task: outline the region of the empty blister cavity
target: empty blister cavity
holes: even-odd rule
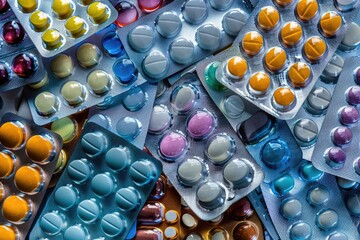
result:
[[[220,108],[225,115],[230,118],[236,118],[240,116],[244,111],[245,107],[244,103],[240,96],[234,94],[234,95],[227,96],[227,97],[222,100],[220,104]]]
[[[146,103],[148,97],[147,96],[146,92],[145,92],[140,88],[135,88],[124,97],[122,102],[125,108],[130,111],[137,111],[141,109]]]
[[[122,117],[117,123],[116,128],[119,135],[125,139],[130,139],[130,140],[134,139],[140,134],[141,130],[141,123],[136,118],[130,117]]]

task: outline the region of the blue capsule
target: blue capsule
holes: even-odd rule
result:
[[[295,182],[292,176],[288,175],[286,175],[279,178],[272,182],[272,184],[271,188],[274,193],[278,195],[284,195],[290,192],[295,186]]]
[[[123,46],[123,45],[115,32],[109,32],[103,37],[102,42],[102,47],[103,49],[109,56],[114,57],[119,57],[125,54],[125,50]]]
[[[261,158],[265,165],[270,168],[272,169],[276,169],[278,168],[289,161],[290,155],[291,154],[289,149],[286,143],[283,141],[276,139],[277,140],[272,140],[266,143],[263,148],[261,154]]]
[[[113,68],[112,68],[116,78],[121,84],[130,84],[137,80],[138,76],[138,71],[134,63],[129,59],[119,59],[114,63]]]

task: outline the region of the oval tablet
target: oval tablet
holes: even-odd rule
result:
[[[193,109],[199,98],[199,92],[197,88],[191,84],[184,84],[186,85],[177,86],[172,92],[170,97],[170,101],[174,110],[179,113],[186,113]]]
[[[329,190],[324,186],[318,186],[308,190],[308,194],[307,192],[307,201],[312,205],[317,206],[325,204],[329,200],[330,196]]]
[[[213,182],[209,181],[201,185],[198,189],[196,193],[197,198],[200,205],[204,208],[209,210],[213,210],[223,205],[225,201],[225,191],[220,185],[215,182]]]
[[[221,164],[225,162],[231,158],[235,152],[236,151],[236,147],[234,139],[230,136],[224,133],[222,134],[218,134],[211,137],[208,141],[206,147],[205,153],[209,160],[215,164]]]
[[[159,134],[161,133],[170,127],[172,118],[171,114],[167,107],[163,105],[155,105],[152,112],[149,125],[148,131],[151,133],[155,134]]]
[[[203,179],[205,171],[206,171],[205,167],[201,161],[199,159],[195,158],[189,158],[180,164],[177,169],[177,176],[181,183],[182,183],[186,186],[190,186],[190,187],[195,185],[200,182],[199,181]]]

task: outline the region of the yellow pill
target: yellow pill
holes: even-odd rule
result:
[[[18,233],[16,228],[12,226],[2,225],[0,225],[0,239],[7,240],[18,240]]]
[[[299,0],[299,1],[296,7],[296,11],[298,18],[302,21],[306,22],[312,20],[318,13],[319,8],[318,4],[316,0]]]
[[[30,138],[29,139],[26,144],[25,149],[27,155],[30,159],[31,160],[38,163],[45,163],[53,159],[50,159],[52,155],[54,150],[54,146],[53,143],[48,136],[36,135],[35,135]]]
[[[0,126],[0,143],[7,148],[17,148],[23,144],[25,137],[25,133],[23,128],[19,123],[15,122],[7,122]]]
[[[14,159],[8,153],[4,152],[0,152],[0,178],[5,178],[9,176],[13,171],[14,167]]]
[[[269,75],[264,72],[257,72],[251,76],[249,80],[249,84],[250,88],[256,95],[260,94],[264,94],[269,89],[271,81]]]
[[[38,31],[42,31],[48,28],[50,24],[49,18],[47,14],[41,11],[36,11],[32,13],[30,17],[30,22],[32,25],[34,29],[34,30]]]
[[[326,13],[321,17],[320,22],[320,27],[322,31],[326,37],[331,37],[336,35],[340,28],[342,24],[342,19],[339,14],[333,11],[331,11]]]
[[[109,17],[109,13],[108,13],[106,5],[100,2],[95,2],[90,5],[89,6],[87,10],[88,15],[92,18],[95,23],[100,23],[98,24],[105,22]]]
[[[267,68],[268,69],[275,72],[279,71],[285,66],[287,58],[287,56],[285,52],[282,48],[278,47],[274,47],[269,49],[265,56],[265,61],[264,61]]]
[[[327,48],[325,41],[321,38],[316,36],[309,38],[304,45],[304,53],[307,59],[311,62],[318,62],[323,57],[326,52]]]
[[[242,77],[246,74],[248,66],[246,60],[240,57],[236,56],[234,57],[233,57],[228,60],[227,67],[228,72],[233,76],[234,76],[239,79],[244,78]]]
[[[20,7],[22,12],[27,13],[34,11],[37,7],[38,3],[37,0],[18,0],[18,3]],[[10,0],[13,1],[15,0]]]
[[[63,169],[64,169],[65,166],[68,160],[67,157],[66,152],[62,149],[59,155],[59,158],[58,158],[54,172],[54,174],[58,173]]]
[[[289,69],[288,74],[288,78],[294,87],[303,87],[307,85],[309,80],[310,80],[311,74],[311,70],[309,66],[305,63],[301,62],[300,62],[293,64]]]
[[[71,0],[53,0],[52,7],[52,9],[56,15],[60,18],[66,18],[70,16],[72,14],[73,10],[71,2]]]
[[[46,48],[51,49],[57,48],[61,46],[62,42],[62,37],[59,31],[55,29],[49,29],[45,31],[42,36],[42,40],[46,47]]]
[[[16,195],[12,195],[12,196],[7,197],[4,201],[2,208],[3,215],[8,221],[13,222],[21,222],[26,221],[31,214],[31,204],[29,201],[22,197]]]
[[[282,7],[285,7],[289,5],[294,1],[292,0],[275,0],[274,2],[278,5]]]
[[[298,44],[301,40],[303,36],[303,33],[302,28],[300,24],[296,22],[289,22],[285,24],[281,31],[280,36],[281,34],[281,39],[284,44],[289,47],[292,47]]]
[[[258,54],[261,50],[263,47],[263,39],[262,35],[257,32],[253,31],[246,33],[242,40],[242,48],[245,53],[250,56],[254,56]]]
[[[259,13],[257,19],[258,26],[262,29],[266,31],[272,30],[274,28],[278,25],[280,18],[279,12],[274,7],[270,6],[265,6],[267,7],[262,8]]]
[[[280,109],[285,108],[287,108],[293,104],[295,100],[295,95],[293,91],[289,88],[285,87],[278,87],[280,88],[276,89],[273,95],[273,99]]]
[[[70,34],[70,35],[74,37],[78,37],[82,36],[86,32],[86,28],[85,21],[81,18],[77,16],[72,16],[67,21],[66,20],[65,27]]]
[[[23,166],[17,170],[15,174],[15,179],[14,179],[16,187],[21,191],[25,193],[30,193],[37,192],[40,188],[43,182],[44,182],[43,177],[41,170],[35,167],[29,166]]]

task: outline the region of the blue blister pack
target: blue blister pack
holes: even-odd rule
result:
[[[304,239],[327,239],[331,240],[338,239],[345,239],[354,240],[360,237],[358,232],[350,217],[342,198],[334,176],[321,172],[314,167],[311,162],[303,161],[285,174],[270,182],[261,185],[262,192],[273,222],[277,222],[275,226],[281,239],[289,239],[293,240]]]
[[[49,79],[35,89],[30,87],[26,89],[26,95],[32,114],[34,120],[37,124],[42,125],[75,113],[100,103],[129,90],[134,86],[145,82],[145,80],[138,72],[133,62],[127,57],[124,49],[120,41],[115,32],[116,26],[112,25],[107,28],[97,33],[88,39],[56,56],[52,58],[44,59],[44,64]],[[48,104],[43,104],[45,100]]]
[[[146,201],[162,170],[162,166],[160,162],[140,150],[110,131],[94,123],[87,123],[83,130],[81,138],[70,160],[53,193],[50,197],[30,235],[31,239],[45,238],[58,239],[97,239],[106,238],[125,239],[142,207]]]
[[[108,129],[131,143],[140,149],[142,149],[144,145],[155,98],[156,94],[157,86],[146,83],[135,87],[117,97],[113,98],[114,101],[110,103],[106,103],[95,106],[89,109],[89,116],[88,118],[90,122],[94,122]],[[110,107],[105,109],[101,108],[106,107],[110,104]]]

